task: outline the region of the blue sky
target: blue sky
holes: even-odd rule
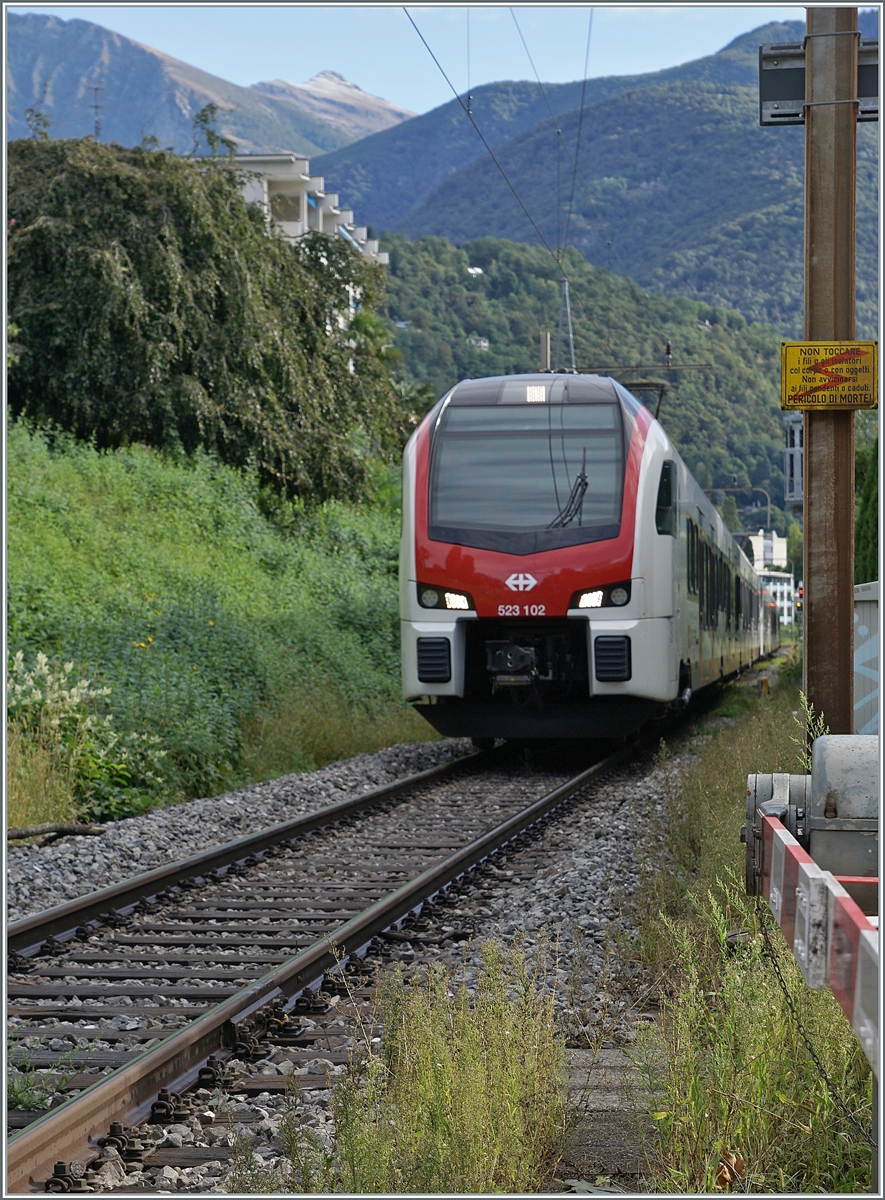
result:
[[[10,6],[10,12],[43,12],[91,21],[243,86],[277,77],[298,83],[325,69],[339,71],[359,86],[413,111],[423,112],[449,100],[452,96],[400,6],[377,5],[171,5],[48,5]],[[588,74],[593,76],[653,71],[716,52],[736,36],[771,20],[805,20],[804,6],[720,5],[611,5],[594,7]],[[589,6],[514,6],[519,24],[543,81],[569,81],[582,77],[590,11]],[[532,70],[507,5],[469,7],[470,86],[498,80],[532,78]],[[467,91],[468,8],[417,4],[408,9],[458,90]]]

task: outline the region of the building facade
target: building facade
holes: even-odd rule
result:
[[[746,539],[752,547],[754,565],[757,571],[770,566],[787,566],[787,539],[778,535],[773,531],[766,532],[761,528],[757,534],[750,534]]]
[[[250,174],[242,189],[246,200],[261,205],[269,221],[273,220],[287,238],[296,240],[311,232],[342,237],[372,261],[384,265],[389,262],[389,254],[379,251],[377,240],[368,237],[367,228],[355,225],[353,211],[340,206],[338,194],[326,192],[323,176],[311,176],[309,160],[296,154],[251,155],[235,155],[235,162]]]
[[[793,625],[795,618],[795,595],[793,579],[789,572],[779,572],[757,568],[757,572],[761,586],[771,594],[777,605],[781,625]]]

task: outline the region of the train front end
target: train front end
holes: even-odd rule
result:
[[[493,738],[620,737],[633,731],[675,698],[679,682],[672,626],[674,538],[658,536],[666,440],[649,412],[611,378],[543,374],[465,381],[456,386],[419,426],[404,452],[403,521],[400,562],[403,693],[440,733],[486,741]],[[675,522],[675,463],[670,502]]]

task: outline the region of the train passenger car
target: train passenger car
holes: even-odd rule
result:
[[[462,381],[423,420],[404,450],[400,592],[403,694],[443,735],[469,735],[481,744],[493,738],[624,736],[699,689],[746,667],[760,655],[760,595],[756,573],[650,411],[613,378],[546,373]]]
[[[780,614],[776,599],[773,594],[766,589],[761,589],[760,594],[759,617],[759,657],[768,657],[776,651],[781,644],[780,629]]]

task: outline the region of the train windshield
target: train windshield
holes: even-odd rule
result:
[[[448,406],[434,438],[430,486],[430,535],[431,539],[515,553],[528,553],[619,536],[624,474],[624,434],[621,407],[616,403],[546,404],[512,404]]]

